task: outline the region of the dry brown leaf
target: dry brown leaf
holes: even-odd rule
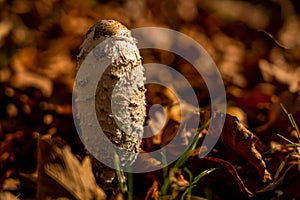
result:
[[[284,58],[277,58],[277,60],[283,60],[281,64],[281,62],[277,63],[269,63],[268,61],[264,60],[260,60],[259,62],[259,66],[262,74],[265,81],[269,82],[273,80],[273,78],[277,80],[279,82],[288,86],[290,92],[299,92],[300,90],[300,83],[299,79],[300,75],[300,68],[298,67],[291,66]],[[282,52],[280,55],[281,56]]]
[[[228,114],[226,114],[225,122],[220,138],[226,147],[232,150],[241,156],[254,166],[262,179],[263,182],[267,182],[272,180],[271,174],[268,172],[265,161],[263,159],[262,155],[263,151],[262,150],[261,143],[258,137],[251,132],[239,121],[237,117],[232,116]],[[206,111],[202,111],[200,114],[203,121],[210,119],[210,112]],[[218,116],[218,112],[217,114],[216,116]]]
[[[293,196],[297,200],[300,196],[299,188],[300,184],[299,178],[300,176],[300,172],[296,163],[294,163],[289,166],[285,171],[281,177],[277,180],[264,188],[256,192],[255,197],[257,197],[257,199],[259,199],[264,196],[264,194],[269,192],[272,191],[278,191],[280,190],[284,192],[281,194],[285,194],[287,199],[287,195],[291,200]]]
[[[1,199],[5,200],[3,199],[8,200],[18,200],[20,199],[11,193],[9,192],[0,192],[0,199]]]
[[[172,169],[171,172],[169,175],[170,180],[171,184],[171,186],[173,189],[178,187],[179,190],[184,190],[189,186],[189,182],[186,180],[185,179],[181,171],[181,169],[176,169],[173,171]]]
[[[40,89],[45,97],[49,97],[52,95],[53,87],[52,81],[46,77],[27,71],[23,71],[25,72],[18,72],[12,77],[11,81],[11,85],[16,88],[33,87]]]
[[[146,195],[144,199],[147,200],[157,200],[159,196],[159,192],[158,185],[159,185],[157,181],[155,179],[152,185],[148,190]]]
[[[234,192],[235,196],[239,193],[242,193],[239,195],[243,196],[243,200],[245,197],[249,197],[253,196],[253,194],[244,184],[242,180],[239,176],[235,168],[227,161],[223,160],[219,158],[209,157],[205,157],[201,159],[198,158],[198,156],[194,156],[188,161],[187,166],[193,173],[193,174],[197,174],[200,173],[206,169],[211,168],[219,168],[219,170],[217,170],[213,173],[207,176],[212,178],[216,177],[216,182],[220,182],[220,180],[224,180],[225,181],[221,184],[232,184],[231,188],[234,190],[237,185],[239,192]]]
[[[20,180],[18,179],[8,178],[6,179],[5,179],[2,186],[3,190],[12,191],[16,191],[20,189]]]
[[[228,114],[225,117],[225,123],[220,138],[226,147],[232,150],[245,159],[254,166],[262,179],[263,183],[272,180],[271,175],[268,171],[262,156],[263,152],[259,138],[251,132],[240,122],[238,118]],[[189,114],[182,119],[180,118],[181,110],[178,111],[179,104],[174,96],[161,93],[167,90],[158,90],[159,86],[152,85],[153,92],[147,94],[147,99],[149,99],[151,105],[156,103],[160,103],[166,107],[167,122],[164,127],[162,132],[161,146],[168,144],[167,153],[173,156],[178,156],[179,148],[185,148],[188,144],[187,131],[195,133],[195,130],[185,130],[184,126],[180,126],[182,124],[187,124],[194,120],[194,118],[197,114],[191,110],[185,110],[183,111]],[[207,111],[200,111],[200,126],[202,124],[211,118],[211,112]],[[173,140],[176,134],[180,134],[179,141],[176,141],[176,146],[169,145],[169,142]],[[222,118],[221,113],[214,113],[211,120],[218,120]],[[220,130],[219,127],[210,127],[214,130]],[[152,95],[156,96],[156,98],[148,98]],[[218,126],[222,126],[219,122]],[[210,134],[214,137],[214,133]],[[178,129],[182,127],[181,130]]]
[[[286,131],[290,125],[290,123],[287,116],[280,105],[281,103],[285,108],[286,110],[294,115],[295,114],[297,110],[297,106],[300,105],[300,101],[298,99],[298,93],[292,93],[288,91],[283,91],[285,92],[280,93],[278,98],[271,105],[268,114],[268,121],[264,124],[256,128],[255,132],[257,135],[262,134],[264,134],[272,132],[277,132],[281,131],[286,132]]]
[[[92,199],[103,200],[107,198],[103,190],[97,186],[94,175],[93,175],[91,166],[90,159],[87,157],[83,159],[82,163],[72,154],[69,146],[64,146],[60,148],[58,146],[52,139],[49,138],[39,139],[39,147],[38,180],[37,198],[42,199],[64,197],[72,199]]]

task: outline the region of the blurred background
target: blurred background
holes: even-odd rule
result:
[[[73,83],[76,74],[77,56],[88,29],[97,21],[104,19],[114,19],[119,21],[130,29],[147,26],[164,27],[179,31],[191,37],[204,47],[217,65],[226,87],[230,112],[240,117],[250,129],[258,134],[269,132],[288,132],[288,137],[293,138],[288,120],[279,116],[278,102],[283,102],[288,110],[294,114],[296,121],[300,124],[299,92],[300,88],[300,2],[296,0],[248,0],[166,0],[162,1],[148,0],[127,0],[121,1],[95,0],[0,0],[0,184],[2,188],[10,186],[4,184],[8,177],[21,176],[15,172],[33,173],[37,167],[35,134],[59,134],[72,146],[75,153],[82,154],[83,148],[79,141],[73,124],[71,103]],[[186,76],[195,90],[201,106],[209,105],[209,96],[204,83],[188,64],[172,55],[162,51],[141,51],[145,63],[156,61],[173,67]],[[22,195],[31,195],[35,188],[25,187]],[[262,140],[268,144],[275,136],[261,135]]]

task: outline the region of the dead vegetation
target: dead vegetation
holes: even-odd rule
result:
[[[300,180],[299,137],[295,124],[300,125],[300,102],[299,98],[300,82],[300,36],[299,3],[295,1],[224,1],[212,0],[174,1],[132,0],[111,2],[104,0],[41,1],[1,0],[0,5],[0,160],[0,199],[44,199],[48,198],[75,199],[157,199],[164,189],[166,194],[178,199],[192,185],[192,198],[221,199],[296,199],[300,197]],[[96,162],[91,162],[79,138],[75,128],[72,113],[72,92],[80,44],[83,42],[86,31],[97,21],[103,19],[116,19],[129,28],[148,26],[165,27],[179,31],[193,38],[205,48],[217,65],[225,84],[228,103],[228,113],[223,131],[219,141],[213,150],[205,158],[199,159],[198,155],[205,147],[198,145],[177,170],[175,162],[167,168],[143,174],[127,174],[127,188],[118,182],[116,172]],[[181,120],[177,105],[179,100],[166,88],[148,84],[146,96],[147,112],[153,104],[161,104],[164,108],[154,113],[151,119],[163,123],[164,114],[168,116],[163,129],[154,137],[143,139],[141,151],[152,151],[168,144],[178,130],[180,123],[190,123],[193,119],[193,115]],[[200,113],[205,124],[209,117],[210,98],[204,81],[187,61],[169,52],[149,49],[140,51],[144,63],[161,63],[172,67],[184,75],[193,87],[200,106],[204,112]],[[191,140],[187,134],[197,134],[196,130],[181,129],[178,144],[185,148]],[[145,168],[160,165],[158,161],[150,157],[143,157],[140,163],[134,163]],[[216,169],[192,184],[195,177],[204,171]],[[175,81],[171,81],[174,89],[185,90]],[[176,155],[176,147],[170,147],[167,154]],[[143,134],[153,135],[156,127],[148,130]],[[166,180],[170,181],[169,187],[165,188]],[[295,125],[288,116],[293,116]],[[168,76],[161,73],[161,78]]]

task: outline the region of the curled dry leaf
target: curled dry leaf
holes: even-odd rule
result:
[[[253,194],[244,184],[242,180],[239,176],[235,168],[227,161],[223,160],[219,158],[207,157],[202,158],[204,159],[199,159],[198,156],[194,156],[188,161],[187,166],[193,173],[194,174],[200,173],[204,170],[208,168],[214,168],[216,167],[220,169],[218,170],[217,170],[213,173],[206,176],[209,178],[215,178],[217,181],[224,180],[224,184],[232,184],[235,185],[230,188],[234,189],[237,187],[238,192],[234,192],[235,195],[239,194],[240,196],[239,198],[243,197],[243,199],[249,197],[253,196]]]
[[[220,136],[221,141],[223,142],[225,146],[240,155],[255,167],[261,178],[263,182],[267,182],[272,180],[271,174],[268,172],[265,161],[264,161],[262,156],[263,152],[262,148],[261,143],[258,137],[248,130],[236,117],[226,114],[224,127]],[[200,111],[200,117],[203,121],[207,121],[211,117],[211,113],[207,111]],[[212,118],[212,120],[217,120],[218,116],[222,114],[219,113],[215,113]]]
[[[266,196],[266,194],[272,192],[270,191],[282,190],[289,198],[296,197],[300,197],[299,187],[300,185],[300,171],[296,163],[290,165],[279,179],[260,190],[255,193],[255,198],[260,199]]]
[[[250,131],[240,122],[238,118],[229,114],[224,115],[224,114],[214,112],[212,113],[209,111],[202,111],[198,113],[195,113],[195,110],[191,110],[185,109],[184,112],[188,114],[182,119],[177,117],[181,114],[180,106],[177,102],[176,98],[169,95],[168,97],[164,95],[164,99],[157,99],[155,103],[159,103],[168,102],[168,104],[163,104],[167,111],[167,121],[164,126],[162,132],[161,147],[169,143],[178,134],[180,135],[179,140],[180,141],[176,141],[176,147],[169,144],[167,150],[169,155],[178,156],[178,152],[181,147],[185,149],[188,143],[187,133],[191,134],[196,132],[196,130],[186,130],[185,126],[181,126],[183,130],[179,130],[181,123],[185,124],[187,128],[191,122],[198,119],[195,115],[200,115],[199,127],[212,117],[212,120],[220,120],[225,117],[225,123],[220,136],[221,140],[227,148],[232,150],[245,159],[255,167],[261,178],[263,182],[267,182],[272,180],[271,175],[267,169],[266,163],[263,158],[263,152],[261,143],[258,137],[256,136]],[[213,131],[210,136],[216,137],[216,133],[214,133],[214,130],[220,130],[220,127],[211,127]],[[158,90],[156,96],[163,96]],[[221,126],[221,123],[217,123],[216,122],[217,126]],[[150,98],[150,104],[154,104]]]
[[[238,119],[238,118],[228,114],[226,114],[224,127],[220,136],[221,140],[227,148],[233,150],[237,154],[241,156],[254,166],[262,179],[263,182],[267,182],[272,180],[271,175],[267,169],[266,163],[263,159],[263,151],[261,143],[258,137],[248,130]],[[163,135],[165,139],[163,142],[164,146],[166,144],[174,138],[176,134],[180,134],[180,141],[177,141],[178,146],[174,147],[170,146],[167,150],[170,155],[176,155],[176,153],[180,147],[185,148],[187,144],[187,139],[186,132],[192,130],[179,130],[179,123],[174,120],[170,119],[164,128]],[[203,123],[210,119],[212,113],[208,111],[201,111],[200,114],[201,123]],[[218,118],[221,114],[219,113],[215,113],[212,120],[219,120]],[[210,133],[214,138],[214,133]],[[215,130],[213,126],[211,130]]]

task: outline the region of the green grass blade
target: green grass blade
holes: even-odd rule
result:
[[[292,127],[296,130],[298,137],[299,141],[300,139],[300,132],[298,127],[291,113],[289,113],[286,109],[283,104],[280,104],[280,105],[283,110],[287,115],[291,123]]]
[[[284,167],[286,163],[285,159],[284,161],[282,161],[277,170],[274,176],[274,180],[275,182],[278,178],[280,173]]]
[[[187,172],[190,178],[190,183],[189,187],[185,190],[181,197],[181,200],[189,200],[191,196],[193,187],[197,186],[196,185],[200,180],[200,179],[204,177],[204,176],[209,174],[219,168],[211,168],[204,171],[197,175],[194,179],[195,180],[191,180],[193,175],[192,175],[191,171],[186,168],[184,168],[184,171]],[[184,197],[187,196],[187,198]]]
[[[167,195],[168,189],[170,184],[170,180],[169,177],[165,177],[164,179],[164,183],[161,188],[161,196],[163,196]]]
[[[204,129],[209,125],[210,121],[209,119],[208,121],[203,124],[199,129],[196,134],[192,142],[189,146],[180,157],[176,162],[174,166],[174,168],[180,168],[188,159],[192,153],[195,149],[199,141],[199,136]]]
[[[183,166],[184,164],[188,159],[192,153],[195,149],[197,145],[199,140],[199,136],[204,129],[209,125],[210,121],[209,119],[208,121],[203,124],[199,129],[195,135],[194,139],[193,140],[186,150],[184,152],[179,158],[176,162],[174,166],[171,170],[174,170]],[[164,179],[164,183],[161,189],[161,196],[162,196],[166,195],[170,184],[170,181],[168,176],[165,176]]]
[[[122,171],[120,166],[121,166],[119,158],[117,154],[118,153],[114,153],[114,163],[117,176],[121,191],[123,193],[127,192],[127,187],[124,172]]]
[[[282,103],[280,103],[280,105],[283,111],[288,115],[289,113],[286,109]]]
[[[133,174],[131,173],[127,173],[128,183],[128,189],[127,196],[127,200],[133,200]]]
[[[191,183],[193,178],[193,174],[192,173],[188,168],[184,167],[183,170],[188,174],[189,178],[189,183]]]
[[[209,174],[219,168],[211,168],[209,169],[208,169],[200,173],[200,174],[196,176],[191,184],[193,186],[194,186],[199,182],[201,178]]]
[[[191,191],[188,187],[184,192],[181,197],[181,200],[190,200],[191,198]]]
[[[298,135],[298,139],[300,140],[300,133],[297,125],[292,115],[290,114],[289,116],[291,124],[292,124],[292,126],[296,131]]]

